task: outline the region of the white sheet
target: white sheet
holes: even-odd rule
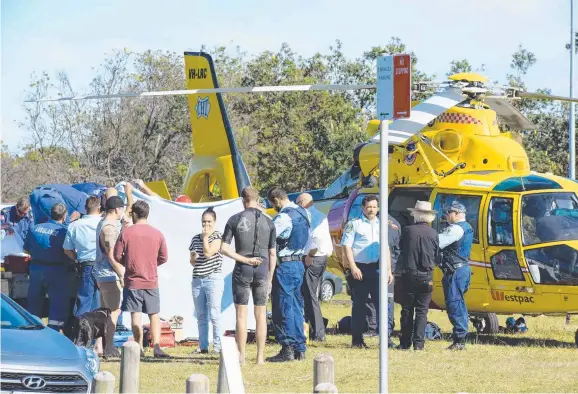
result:
[[[183,328],[185,337],[198,337],[198,329],[192,294],[192,268],[189,261],[190,257],[188,248],[193,236],[201,232],[201,216],[206,207],[213,206],[217,216],[216,229],[222,233],[228,219],[233,215],[243,210],[241,199],[223,201],[212,203],[193,204],[179,203],[149,196],[135,189],[133,195],[135,200],[142,199],[150,204],[149,223],[161,231],[166,239],[168,250],[168,262],[159,267],[159,287],[161,303],[161,309],[160,316],[167,320],[176,315],[184,317]],[[232,294],[232,273],[234,266],[234,261],[225,257],[223,264],[223,273],[225,284],[221,307],[221,331],[234,330],[236,318]],[[251,296],[248,307],[249,309],[247,326],[250,330],[255,328]],[[123,313],[123,323],[126,327],[130,327],[130,313]],[[212,339],[212,326],[209,324],[209,338]],[[116,188],[122,191],[123,187],[119,184]],[[148,322],[148,317],[143,317],[143,321]]]
[[[207,207],[212,206],[217,214],[216,229],[222,232],[228,219],[233,215],[243,210],[241,199],[199,204],[179,203],[149,196],[135,189],[134,196],[136,200],[142,199],[148,202],[150,206],[149,223],[161,231],[165,236],[168,248],[168,262],[159,267],[159,286],[161,305],[160,317],[167,320],[173,316],[178,315],[184,317],[183,328],[185,337],[198,337],[198,330],[192,295],[192,268],[189,262],[189,253],[188,248],[194,235],[201,232],[201,219],[202,213]],[[222,300],[221,331],[234,330],[236,318],[232,294],[232,273],[235,262],[228,258],[224,258],[223,269],[225,288]],[[5,237],[2,241],[2,258],[6,253],[15,254],[22,251],[21,241]],[[251,296],[248,307],[249,311],[247,325],[250,330],[255,328]],[[123,313],[123,324],[130,329],[130,313]],[[117,186],[120,195],[124,198],[122,183]],[[209,325],[209,337],[212,338],[212,326]],[[142,321],[148,323],[148,317],[144,316]]]

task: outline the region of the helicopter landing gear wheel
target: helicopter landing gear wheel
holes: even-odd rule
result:
[[[472,322],[478,334],[497,334],[499,331],[499,323],[497,315],[494,313],[485,313],[483,314],[479,314],[475,315],[470,319]]]

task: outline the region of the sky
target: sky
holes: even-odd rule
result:
[[[133,51],[156,49],[180,52],[221,45],[238,47],[252,55],[265,50],[278,50],[282,43],[288,43],[295,52],[307,56],[326,51],[338,39],[342,41],[345,55],[354,59],[373,46],[384,45],[394,36],[399,37],[418,58],[418,69],[444,78],[451,61],[466,58],[475,67],[485,63],[487,77],[505,83],[512,55],[521,44],[536,55],[537,61],[525,77],[529,90],[549,87],[555,95],[569,95],[569,53],[564,47],[570,40],[570,0],[435,0],[367,0],[363,1],[319,0],[268,1],[246,0],[195,1],[167,0],[162,2],[149,0],[97,1],[57,0],[0,0],[0,138],[13,152],[31,139],[17,124],[25,116],[22,108],[25,90],[29,86],[31,74],[45,71],[52,75],[63,70],[68,73],[75,89],[80,93],[88,84],[96,67],[112,49],[128,48]]]

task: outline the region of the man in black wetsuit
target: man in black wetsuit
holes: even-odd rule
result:
[[[252,187],[246,187],[241,194],[245,210],[231,217],[227,223],[223,234],[221,252],[222,254],[235,260],[236,264],[233,273],[232,285],[233,289],[233,298],[236,310],[236,338],[241,364],[244,364],[247,335],[246,321],[249,297],[252,291],[256,324],[257,356],[257,364],[264,364],[264,350],[267,332],[266,313],[266,304],[276,264],[276,234],[275,227],[271,219],[261,211],[257,203],[258,191]],[[235,251],[229,246],[233,237],[235,241]]]

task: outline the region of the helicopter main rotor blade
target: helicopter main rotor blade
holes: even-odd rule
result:
[[[578,98],[574,98],[563,96],[559,96],[542,93],[528,92],[518,91],[516,94],[521,97],[530,98],[541,99],[554,100],[572,102],[578,103]]]
[[[517,109],[507,101],[506,97],[489,96],[484,99],[485,103],[489,105],[491,109],[495,111],[501,122],[507,125],[512,130],[535,130],[536,126],[525,116]]]
[[[460,89],[450,87],[428,98],[411,109],[410,117],[406,119],[399,119],[392,122],[388,128],[388,144],[401,144],[418,132],[422,130],[427,124],[436,118],[436,117],[464,100]],[[370,140],[373,142],[380,142],[380,134],[378,133]]]
[[[122,98],[139,97],[137,98],[160,96],[187,95],[215,93],[252,93],[275,92],[308,91],[333,91],[338,90],[342,91],[349,90],[376,89],[376,85],[333,85],[297,85],[275,86],[248,87],[232,88],[218,88],[204,89],[182,90],[147,92],[132,92],[103,95],[87,95],[66,97],[54,98],[49,98],[37,100],[27,100],[24,102],[47,102],[62,101],[85,100],[101,99]]]

